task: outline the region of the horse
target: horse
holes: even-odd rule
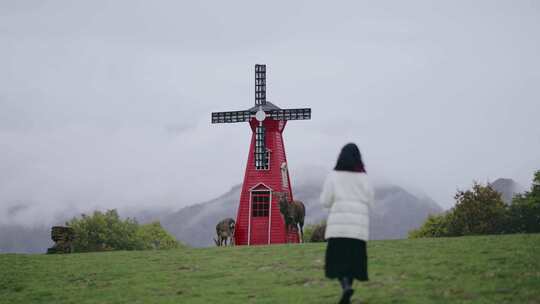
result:
[[[287,235],[290,229],[299,227],[300,234],[299,237],[301,242],[304,243],[303,236],[303,230],[305,215],[305,207],[303,202],[295,200],[293,201],[289,201],[287,193],[281,192],[276,192],[279,199],[279,203],[280,211],[284,218],[285,222],[285,228]]]

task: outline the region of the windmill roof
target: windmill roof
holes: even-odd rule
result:
[[[282,109],[272,103],[268,101],[267,101],[265,105],[262,105],[262,109],[265,111],[273,110],[277,110]],[[255,106],[249,109],[250,112],[254,112],[258,111],[259,107],[258,105]]]

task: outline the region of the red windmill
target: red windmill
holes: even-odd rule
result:
[[[266,65],[255,65],[255,106],[244,111],[212,112],[212,123],[227,123],[248,122],[253,132],[237,215],[235,238],[237,245],[251,245],[295,242],[299,241],[297,233],[291,230],[287,236],[284,221],[279,209],[278,197],[272,194],[274,191],[287,193],[289,198],[293,200],[289,177],[282,133],[288,120],[306,120],[311,118],[311,108],[289,109],[282,109],[271,103],[266,101]]]

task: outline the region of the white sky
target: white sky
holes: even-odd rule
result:
[[[167,206],[176,208],[213,198],[242,181],[250,136],[247,124],[210,125],[211,111],[243,110],[253,106],[253,64],[267,63],[268,99],[282,108],[312,107],[312,121],[289,122],[284,135],[293,186],[307,167],[331,168],[342,145],[352,140],[360,146],[370,174],[379,179],[396,183],[430,196],[445,208],[451,207],[456,189],[469,187],[473,180],[485,181],[508,176],[528,188],[534,170],[540,169],[540,4],[536,1],[372,1],[329,2],[325,1],[200,1],[188,5],[181,1],[0,1],[0,221],[25,221],[45,222],[68,210],[91,210],[95,208]],[[24,211],[9,217],[8,210],[19,203],[28,206]]]

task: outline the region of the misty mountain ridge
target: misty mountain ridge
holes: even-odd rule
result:
[[[158,220],[162,223],[163,227],[181,241],[194,247],[212,246],[216,223],[226,217],[236,218],[236,214],[241,190],[241,183],[234,186],[228,191],[214,199],[201,203],[190,205],[174,212],[169,209],[152,209],[120,211],[120,215],[124,218],[129,217],[137,219],[139,223],[146,223]],[[442,208],[432,200],[428,198],[419,198],[398,186],[386,184],[375,187],[376,207],[372,211],[371,226],[371,238],[376,239],[405,238],[409,230],[418,227],[428,215],[442,212]],[[27,227],[15,224],[10,225],[0,224],[0,252],[19,252],[42,253],[53,244],[50,238],[50,226]],[[324,175],[318,175],[308,174],[309,178],[302,178],[293,189],[295,199],[303,201],[306,206],[306,224],[314,224],[326,219],[327,211],[323,209],[319,202],[319,197],[322,186]],[[54,224],[62,224],[66,221],[59,221]]]
[[[418,228],[425,220],[428,215],[441,213],[443,209],[433,200],[425,194],[414,194],[400,186],[388,183],[375,183],[375,207],[371,210],[370,227],[370,239],[393,239],[406,238],[410,230]],[[162,225],[178,239],[192,246],[211,246],[215,231],[215,224],[220,220],[227,217],[236,218],[236,214],[242,185],[236,185],[222,195],[206,202],[186,207],[161,219]],[[323,182],[324,175],[319,168],[311,168],[304,171],[297,185],[293,187],[294,198],[304,202],[306,206],[306,224],[314,224],[326,219],[328,213],[319,202],[319,197]],[[521,187],[511,179],[501,178],[491,184],[496,191],[500,192],[505,202],[509,203],[514,195],[520,191]]]
[[[370,229],[370,239],[393,239],[406,238],[409,231],[419,227],[428,215],[441,213],[443,209],[434,201],[428,197],[419,197],[396,185],[384,184],[386,185],[375,185],[375,207],[371,210]],[[215,232],[215,225],[222,219],[228,217],[236,218],[237,209],[242,185],[237,185],[226,193],[212,200],[184,208],[161,219],[161,224],[179,240],[192,246],[201,247],[213,245],[213,239]],[[313,224],[318,223],[326,219],[328,211],[323,208],[319,201],[319,197],[322,187],[323,178],[311,178],[300,182],[293,188],[294,198],[304,202],[306,209],[306,224]]]
[[[212,246],[216,223],[226,217],[236,218],[236,214],[242,185],[238,184],[222,195],[204,202],[187,206],[176,211],[171,208],[142,208],[120,209],[119,213],[124,218],[128,217],[136,218],[139,223],[147,223],[159,220],[165,228],[179,240],[189,245],[198,247],[207,246]],[[375,182],[375,208],[371,209],[370,232],[370,239],[387,239],[406,238],[409,231],[420,226],[428,215],[443,212],[442,208],[434,201],[424,194],[417,194],[397,185]],[[5,223],[0,223],[0,252],[42,253],[53,244],[50,238],[50,229],[53,224],[61,224],[75,216],[81,215],[76,212],[62,220],[58,219],[50,225],[41,225],[37,226]],[[314,224],[326,219],[327,211],[319,204],[319,196],[322,186],[324,175],[320,170],[305,170],[298,178],[298,182],[292,185],[295,199],[303,201],[306,206],[306,224]],[[500,178],[491,183],[494,189],[502,193],[503,198],[510,198],[522,188],[510,178]],[[13,204],[9,209],[9,213],[14,216],[28,208],[26,204]]]

